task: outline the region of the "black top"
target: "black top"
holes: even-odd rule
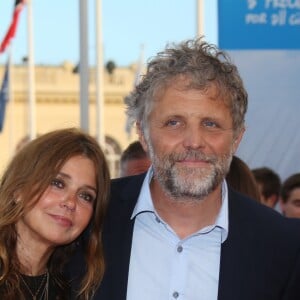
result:
[[[62,279],[56,278],[48,274],[42,274],[44,275],[35,276],[21,275],[20,282],[20,287],[23,294],[22,296],[15,294],[11,294],[7,296],[5,284],[0,287],[0,299],[11,299],[34,300],[32,299],[41,300],[70,300],[71,298],[70,288]],[[9,292],[12,292],[11,288]]]

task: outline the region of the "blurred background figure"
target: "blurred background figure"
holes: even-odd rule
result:
[[[280,204],[282,211],[282,212],[286,217],[293,218],[300,218],[300,173],[297,173],[289,177],[283,182],[280,197]]]
[[[139,174],[147,171],[151,163],[146,152],[144,150],[140,142],[138,141],[134,141],[125,149],[121,156],[120,161],[120,177],[130,176]]]
[[[260,194],[260,197],[261,203],[267,206],[275,209],[277,206],[279,199],[280,192],[281,186],[281,181],[279,176],[276,172],[271,169],[267,167],[260,167],[262,168],[257,168],[252,170],[252,172],[257,182]]]
[[[259,189],[254,176],[251,171],[251,170],[245,162],[237,156],[233,156],[229,171],[226,177],[226,180],[229,186],[235,190],[254,199],[260,203],[260,196]]]

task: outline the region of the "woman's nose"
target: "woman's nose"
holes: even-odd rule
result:
[[[66,195],[66,197],[62,200],[61,205],[61,207],[65,208],[70,211],[74,211],[76,207],[76,195],[72,194],[68,194],[70,195]]]

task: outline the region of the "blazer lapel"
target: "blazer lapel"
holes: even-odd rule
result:
[[[106,271],[99,290],[95,296],[95,299],[104,299],[115,300],[126,299],[129,267],[134,221],[130,219],[137,200],[144,177],[143,175],[112,181],[111,200],[110,205],[106,219],[103,235],[104,249],[106,261]]]
[[[249,282],[247,276],[251,270],[251,256],[252,258],[251,251],[252,251],[254,228],[245,215],[245,209],[243,209],[243,200],[235,193],[229,190],[229,233],[226,241],[222,244],[221,251],[219,285],[218,300],[222,300],[243,299],[244,292],[249,290]],[[250,296],[246,299],[255,299]]]

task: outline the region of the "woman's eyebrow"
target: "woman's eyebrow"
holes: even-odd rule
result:
[[[69,180],[73,179],[72,178],[69,174],[62,172],[60,172],[56,175],[58,175]],[[97,189],[96,187],[84,184],[83,186],[86,188],[93,190],[96,194],[97,193]]]

